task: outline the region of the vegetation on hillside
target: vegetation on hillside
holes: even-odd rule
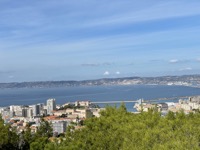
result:
[[[112,107],[108,107],[103,111],[101,113],[101,117],[97,118],[96,117],[86,120],[81,128],[75,130],[74,126],[69,126],[66,133],[62,137],[56,138],[48,138],[52,136],[52,132],[51,128],[49,124],[43,120],[43,124],[42,127],[35,135],[31,135],[29,130],[25,131],[22,136],[17,135],[14,131],[10,131],[8,126],[4,126],[2,119],[0,122],[0,127],[1,131],[0,136],[0,149],[8,149],[7,146],[9,145],[13,146],[9,149],[22,149],[23,147],[20,148],[16,143],[23,139],[27,144],[25,149],[30,148],[30,149],[39,150],[45,149],[46,150],[118,150],[135,150],[154,150],[161,149],[165,150],[172,149],[178,150],[182,149],[186,149],[190,150],[195,149],[200,149],[200,113],[191,113],[187,115],[182,112],[176,113],[170,112],[165,116],[161,116],[160,113],[153,110],[148,112],[143,112],[139,114],[135,114],[128,112],[123,104],[118,108]]]

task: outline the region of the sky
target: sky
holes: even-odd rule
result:
[[[82,0],[78,1],[74,0],[19,0],[15,1],[11,0],[0,0],[0,82],[48,81],[49,80],[79,80],[140,76],[156,76],[177,75],[200,74],[200,0],[169,0],[165,1],[161,0],[97,0]]]

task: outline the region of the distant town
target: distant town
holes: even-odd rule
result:
[[[169,111],[173,112],[177,112],[182,111],[187,114],[192,113],[190,112],[195,112],[200,110],[200,96],[192,96],[185,99],[179,99],[178,102],[172,102],[154,103],[148,102],[142,99],[141,99],[137,101],[139,102],[135,103],[134,108],[136,108],[138,112],[144,111],[147,112],[152,109],[160,112],[164,115],[168,113]]]
[[[42,88],[61,87],[80,86],[91,86],[110,85],[176,85],[181,86],[200,87],[200,75],[184,75],[182,76],[171,76],[151,77],[134,77],[114,78],[108,78],[93,80],[73,81],[47,81],[27,82],[22,82],[4,83],[0,83],[0,88]]]
[[[89,101],[77,101],[73,103],[66,103],[62,105],[57,105],[55,99],[47,99],[46,104],[42,103],[30,105],[11,105],[7,107],[0,107],[0,113],[3,120],[5,124],[9,124],[13,128],[19,133],[23,132],[26,129],[27,125],[30,127],[32,133],[36,133],[39,127],[41,122],[41,118],[42,118],[52,124],[53,132],[53,136],[57,136],[66,132],[66,130],[69,125],[73,125],[75,128],[79,128],[85,119],[95,117],[100,117],[100,111],[106,108],[101,108],[97,105]],[[195,112],[200,110],[200,96],[193,96],[186,99],[179,99],[178,103],[173,102],[169,102],[157,103],[148,102],[142,99],[137,100],[133,107],[136,108],[137,112],[131,112],[134,113],[139,113],[143,111],[155,110],[161,112],[162,115],[166,115],[169,111],[176,112],[182,111],[187,114],[191,112]]]

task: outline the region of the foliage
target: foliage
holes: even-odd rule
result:
[[[169,112],[166,116],[162,117],[160,113],[155,110],[151,110],[148,112],[143,112],[139,114],[134,114],[126,111],[126,107],[123,103],[119,108],[113,107],[107,107],[106,110],[101,111],[101,117],[97,118],[96,117],[88,119],[84,121],[84,126],[76,130],[74,126],[69,126],[64,136],[60,137],[56,140],[48,140],[52,135],[51,125],[43,120],[43,122],[38,131],[34,136],[31,136],[28,130],[23,135],[25,140],[29,141],[30,147],[31,150],[43,150],[41,149],[50,150],[120,150],[154,150],[161,149],[165,150],[172,149],[176,150],[185,149],[191,150],[200,149],[200,114],[199,112],[187,114],[187,115],[182,112],[177,113]],[[0,127],[1,131],[5,131],[0,133],[0,137],[5,137],[0,140],[2,147],[2,142],[5,145],[12,142],[7,138],[10,134],[7,129],[8,127],[3,125],[3,127],[1,122]]]
[[[53,136],[53,130],[51,124],[47,121],[42,118],[41,119],[40,125],[39,127],[31,140],[33,141],[30,144],[30,149],[33,150],[44,150],[46,144],[47,145],[49,142],[49,138]]]
[[[164,118],[161,114],[155,110],[151,110],[148,112],[143,112],[139,114],[134,114],[127,111],[123,103],[119,108],[113,107],[107,107],[106,110],[101,112],[101,117],[97,118],[93,118],[89,119],[84,122],[84,128],[78,130],[74,130],[73,127],[68,128],[65,139],[55,148],[61,150],[102,150],[118,150],[116,149],[124,150],[128,150],[132,149],[138,150],[151,149],[155,150],[160,149],[200,149],[199,145],[200,141],[200,114],[198,113],[186,115],[182,112],[177,113],[169,112]]]
[[[49,138],[52,137],[53,134],[51,125],[49,122],[42,119],[41,121],[41,125],[40,126],[35,134],[31,133],[31,131],[29,127],[29,124],[26,128],[26,130],[19,134],[17,134],[17,132],[8,125],[5,125],[3,120],[0,115],[0,150],[29,150],[27,149],[36,150],[44,150],[45,146],[48,145],[49,141]]]
[[[7,150],[11,149],[9,150],[13,149],[12,150],[18,149],[19,138],[15,132],[11,130],[11,129],[9,125],[5,125],[3,120],[0,115],[0,149],[5,149]]]
[[[53,130],[51,124],[47,121],[42,118],[41,119],[40,126],[37,130],[37,131],[35,135],[37,137],[48,137],[46,138],[52,137],[53,133]]]

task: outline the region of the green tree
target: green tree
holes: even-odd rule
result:
[[[30,144],[30,150],[44,150],[45,146],[49,143],[49,141],[47,137],[42,137],[38,138],[33,142]]]
[[[152,150],[162,149],[166,150],[171,149],[200,149],[199,145],[200,139],[200,130],[199,126],[200,122],[200,114],[198,113],[186,115],[182,112],[177,113],[169,112],[166,117],[162,117],[160,113],[155,110],[152,110],[148,112],[143,112],[139,114],[134,114],[127,112],[123,104],[119,108],[113,107],[107,107],[105,111],[101,111],[101,116],[98,118],[93,118],[87,119],[84,123],[85,126],[81,129],[75,131],[71,126],[66,133],[65,140],[58,144],[57,149],[63,150],[67,149],[78,150],[80,149],[85,150],[96,150],[105,149],[109,150],[118,149],[128,150],[133,149],[133,150],[154,149]]]
[[[45,146],[50,142],[49,139],[49,138],[53,136],[53,131],[51,123],[50,123],[42,118],[41,119],[40,125],[36,132],[33,136],[34,137],[28,140],[32,140],[32,142],[30,144],[30,149],[33,150],[44,150]],[[27,134],[27,139],[29,134],[30,136],[30,132],[25,133]]]
[[[53,136],[53,131],[52,124],[42,118],[41,119],[41,120],[39,128],[38,128],[36,133],[35,135],[36,139],[38,137],[47,137],[48,138]]]
[[[0,117],[0,132],[1,130],[0,135],[0,149],[13,150],[18,149],[18,145],[19,139],[18,134],[17,136],[16,132],[12,131],[10,126],[9,125],[5,125],[3,120],[1,116]]]

